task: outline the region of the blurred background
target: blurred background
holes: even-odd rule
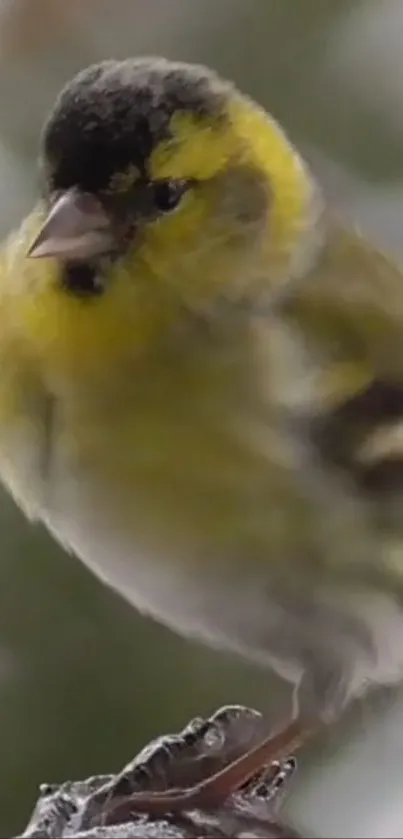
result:
[[[319,176],[331,200],[345,217],[354,217],[368,234],[403,258],[403,0],[204,0],[199,3],[175,0],[0,0],[0,227],[4,235],[30,207],[37,186],[36,159],[41,124],[60,86],[79,68],[102,58],[151,53],[212,64],[268,107],[285,126]],[[0,495],[0,835],[9,835],[24,828],[41,781],[58,781],[118,769],[152,736],[181,728],[192,715],[209,713],[222,703],[247,703],[269,714],[290,701],[283,685],[239,661],[184,641],[137,615],[56,546],[40,527],[28,526],[7,496]],[[322,736],[304,756],[286,808],[307,834],[331,837],[403,837],[403,698],[390,691],[355,706],[341,725]]]

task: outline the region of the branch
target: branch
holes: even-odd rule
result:
[[[282,788],[295,769],[295,760],[291,758],[281,764],[273,764],[251,780],[239,793],[230,797],[221,808],[214,810],[196,810],[175,814],[166,813],[164,817],[136,813],[129,803],[133,793],[181,788],[193,786],[238,758],[258,742],[263,733],[263,722],[260,713],[241,706],[229,706],[221,709],[208,719],[198,718],[190,722],[180,734],[163,736],[150,743],[126,766],[117,774],[95,776],[83,781],[66,782],[61,784],[41,784],[39,797],[28,825],[23,833],[14,839],[51,839],[56,836],[62,839],[163,839],[238,839],[246,836],[252,839],[299,839],[296,831],[277,817],[278,806]],[[109,818],[115,811],[116,819]]]

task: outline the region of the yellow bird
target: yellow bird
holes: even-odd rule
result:
[[[44,128],[41,153],[43,194],[35,209],[3,247],[0,266],[0,476],[29,518],[44,522],[60,542],[137,608],[180,632],[240,653],[279,672],[296,687],[295,715],[274,737],[201,786],[185,792],[134,796],[133,807],[164,809],[220,800],[261,764],[292,747],[320,724],[336,718],[347,702],[371,684],[398,682],[403,674],[403,272],[358,235],[334,221],[310,172],[277,123],[259,106],[209,69],[152,58],[103,62],[80,73],[61,93]]]

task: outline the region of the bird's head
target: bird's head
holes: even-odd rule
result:
[[[134,284],[137,276],[164,286],[191,305],[202,305],[217,293],[234,297],[255,273],[272,274],[273,285],[293,261],[293,253],[310,212],[311,184],[302,164],[278,127],[261,109],[208,69],[159,59],[145,58],[120,62],[107,61],[83,71],[61,92],[43,132],[42,163],[48,217],[31,249],[31,257],[56,257],[62,268],[62,282],[68,292],[86,297],[108,293],[116,262],[129,265]]]
[[[14,251],[18,264],[11,271],[21,277],[26,306],[17,305],[24,335],[33,337],[43,356],[67,359],[79,370],[85,362],[101,368],[103,358],[112,370],[117,357],[143,349],[189,312],[203,317],[226,310],[227,304],[259,299],[260,291],[267,297],[286,286],[289,279],[304,272],[316,242],[317,193],[307,169],[277,124],[258,105],[207,68],[152,58],[106,61],[80,72],[61,92],[44,128],[41,148],[42,202],[24,227]]]

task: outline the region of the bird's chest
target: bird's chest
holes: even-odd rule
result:
[[[274,564],[296,555],[316,509],[304,484],[304,473],[295,441],[286,436],[275,407],[273,366],[262,378],[255,365],[246,370],[243,363],[237,361],[238,345],[209,363],[209,359],[155,370],[133,383],[119,381],[97,397],[60,399],[54,407],[49,455],[40,514],[58,538],[79,555],[81,559],[140,608],[177,623],[195,621],[207,627],[214,611],[216,624],[226,591],[231,591],[239,614],[246,599],[242,570],[248,556],[248,574],[257,592],[266,573],[268,556]]]
[[[227,586],[225,563],[235,549],[247,493],[242,489],[236,451],[214,425],[211,430],[189,418],[169,400],[166,405],[144,411],[126,405],[125,419],[114,407],[96,420],[88,414],[59,414],[57,435],[44,484],[39,515],[59,541],[82,560],[100,579],[115,589],[139,610],[186,634],[192,633],[217,642],[221,630],[225,637],[233,637],[236,645],[237,627],[242,610],[253,607],[255,592],[246,601],[242,584]]]
[[[213,563],[213,554],[233,555],[240,540],[253,530],[252,515],[258,515],[252,500],[258,501],[258,487],[263,477],[258,461],[237,430],[234,416],[230,417],[222,403],[218,412],[212,404],[205,414],[196,406],[168,395],[148,402],[125,400],[124,410],[114,401],[92,416],[92,405],[64,411],[58,407],[57,427],[44,486],[42,515],[59,538],[113,585],[131,592],[130,599],[156,599],[159,587],[163,586],[166,601],[170,584],[179,587],[179,578],[192,577],[200,562]]]

